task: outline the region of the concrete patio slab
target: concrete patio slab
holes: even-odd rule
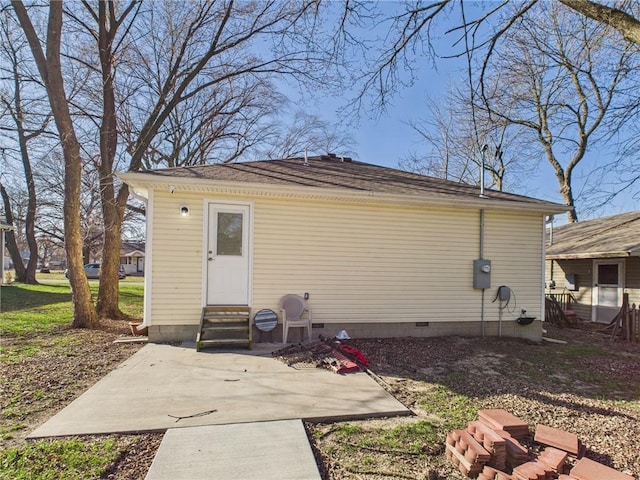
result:
[[[235,480],[245,480],[251,478],[259,478],[263,480],[320,480],[320,475],[301,420],[285,420],[279,421],[242,424],[205,426],[167,430],[156,456],[146,476],[146,480],[216,479]]]
[[[170,428],[294,419],[319,420],[331,419],[336,420],[409,414],[408,410],[365,373],[342,375],[319,369],[296,370],[272,358],[269,352],[244,351],[224,352],[196,352],[195,348],[155,344],[148,344],[53,417],[29,435],[30,438],[91,434],[163,431]]]

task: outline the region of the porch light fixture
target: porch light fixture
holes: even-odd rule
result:
[[[188,206],[181,206],[180,209],[180,216],[184,217],[188,217],[190,214],[190,210]]]

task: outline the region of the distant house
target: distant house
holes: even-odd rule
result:
[[[151,341],[195,339],[203,305],[248,305],[253,314],[264,308],[277,312],[281,296],[291,293],[308,296],[313,312],[313,335],[333,336],[344,328],[352,337],[377,337],[499,334],[540,340],[544,315],[544,240],[546,215],[567,211],[565,206],[528,197],[488,190],[482,195],[477,187],[328,155],[315,157],[196,166],[117,174],[147,204],[146,263],[154,266],[145,272],[145,321]],[[509,309],[500,310],[501,301],[493,301],[499,286],[509,286],[513,294]],[[522,308],[538,320],[525,326],[515,322]],[[272,334],[274,340],[281,336],[281,322]]]
[[[128,275],[140,275],[144,273],[145,251],[145,242],[139,242],[123,241],[121,246],[120,255],[120,264],[124,265],[125,273]]]
[[[546,250],[546,282],[549,292],[566,292],[571,294],[575,301],[571,308],[580,319],[608,323],[615,317],[622,304],[622,294],[625,292],[630,294],[630,303],[640,303],[640,211],[636,211],[617,215],[555,227],[549,236],[550,242]]]
[[[1,258],[0,267],[0,284],[4,284],[5,256],[4,258],[5,251],[5,232],[13,229],[13,227],[3,219],[0,219],[0,260]]]

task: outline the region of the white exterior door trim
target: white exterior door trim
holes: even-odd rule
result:
[[[242,207],[248,209],[248,218],[246,224],[247,228],[246,235],[246,253],[248,257],[247,273],[247,289],[246,300],[242,303],[250,306],[252,297],[253,261],[253,203],[251,202],[228,200],[230,199],[204,199],[203,204],[203,229],[202,250],[203,254],[202,281],[202,306],[208,305],[209,277],[209,237],[211,233],[211,229],[209,212],[211,207],[219,206],[224,207]]]
[[[597,313],[597,309],[599,305],[599,289],[598,266],[602,264],[618,264],[618,270],[618,307],[621,307],[625,284],[625,260],[620,258],[616,259],[594,259],[592,269],[593,274],[592,299],[592,308],[591,317],[592,321],[598,321]]]

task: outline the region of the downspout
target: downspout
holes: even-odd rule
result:
[[[479,238],[479,259],[483,260],[484,244],[484,231],[485,213],[485,209],[480,209],[480,215]],[[484,337],[485,335],[484,319],[485,299],[485,291],[484,287],[481,291],[481,336]]]
[[[479,243],[479,259],[483,260],[484,250],[484,231],[485,213],[484,209],[480,209]],[[481,146],[481,160],[482,158],[480,181],[480,198],[485,198],[484,190],[485,176],[485,154],[488,148],[487,143]],[[485,306],[485,289],[483,288],[481,292],[481,337],[485,336],[484,314]]]
[[[542,336],[546,333],[544,326],[546,315],[546,293],[545,289],[546,275],[546,248],[547,244],[546,233],[546,228],[547,224],[551,223],[551,238],[553,234],[553,222],[554,218],[552,214],[546,220],[543,216],[542,237],[542,250],[541,261],[542,265],[541,286],[541,310]],[[551,281],[553,278],[553,259],[551,262]]]
[[[150,303],[149,300],[151,289],[151,276],[147,270],[148,265],[147,260],[150,256],[151,252],[150,231],[151,233],[151,212],[149,212],[149,198],[150,192],[147,192],[147,198],[133,188],[130,188],[130,194],[135,198],[141,201],[145,204],[145,227],[146,232],[145,239],[144,285],[143,310],[143,320],[141,324],[136,327],[139,331],[149,327],[149,321],[148,319],[150,315],[149,308]]]

